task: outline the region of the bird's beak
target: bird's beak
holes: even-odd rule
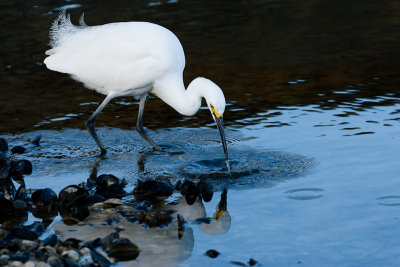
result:
[[[223,125],[223,119],[222,115],[218,113],[213,111],[214,118],[220,134],[223,148],[224,149],[226,165],[229,172],[230,170],[230,166],[229,161],[227,148],[225,136]]]

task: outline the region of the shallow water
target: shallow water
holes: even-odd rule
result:
[[[220,1],[144,1],[124,2],[38,1],[34,3],[25,2],[3,3],[0,12],[2,17],[0,39],[5,41],[0,47],[0,134],[9,140],[10,145],[24,145],[38,134],[42,134],[41,148],[29,147],[28,153],[20,156],[32,160],[35,172],[26,177],[27,186],[33,188],[51,187],[57,192],[67,185],[85,182],[94,168],[99,174],[110,173],[128,180],[128,190],[132,190],[138,178],[166,176],[175,181],[185,179],[206,179],[212,182],[216,191],[211,202],[179,207],[189,218],[213,217],[222,188],[228,188],[227,205],[229,213],[229,222],[218,235],[193,222],[188,222],[185,241],[177,244],[168,231],[175,233],[176,225],[172,224],[163,230],[147,229],[135,224],[129,232],[138,234],[137,242],[144,252],[133,265],[146,264],[148,259],[163,260],[172,266],[232,266],[231,261],[247,262],[252,257],[264,266],[398,266],[400,262],[398,225],[400,208],[399,143],[400,100],[399,90],[400,4],[396,1],[355,1],[349,2],[325,1],[264,1],[227,3]],[[232,170],[228,176],[225,171],[224,158],[218,135],[207,110],[202,110],[193,118],[182,117],[155,97],[146,104],[144,125],[151,129],[150,134],[164,150],[153,153],[134,130],[137,102],[129,98],[118,99],[107,106],[97,123],[101,136],[109,150],[106,159],[100,161],[96,158],[97,148],[84,129],[84,122],[104,97],[86,89],[66,76],[48,71],[41,63],[48,39],[47,34],[56,9],[64,5],[73,5],[71,11],[74,21],[84,11],[88,25],[127,20],[145,20],[159,23],[173,30],[181,40],[187,56],[185,83],[200,75],[211,78],[223,88],[228,104],[224,117]],[[53,226],[61,236],[72,235],[58,217]],[[215,260],[203,255],[209,249],[216,249],[221,253]],[[105,236],[112,229],[99,227]],[[90,218],[94,226],[99,218]],[[175,194],[170,201],[180,200]]]

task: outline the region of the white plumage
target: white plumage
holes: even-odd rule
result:
[[[113,23],[96,26],[87,26],[82,16],[80,20],[80,26],[74,26],[64,10],[53,23],[50,32],[50,45],[52,49],[46,51],[47,58],[43,61],[50,70],[69,74],[74,79],[81,82],[87,87],[107,96],[104,101],[89,119],[87,123],[90,133],[104,154],[106,150],[97,136],[94,126],[95,119],[110,100],[120,96],[134,96],[140,98],[140,103],[137,127],[138,133],[156,149],[160,149],[147,135],[143,130],[142,119],[145,100],[148,93],[154,94],[183,115],[194,115],[199,109],[201,105],[201,99],[204,97],[212,115],[220,131],[227,164],[229,169],[225,138],[222,125],[222,117],[226,104],[223,92],[217,85],[210,80],[200,77],[193,80],[185,91],[182,74],[185,66],[185,55],[181,44],[176,36],[169,30],[161,26],[146,22],[127,22]]]

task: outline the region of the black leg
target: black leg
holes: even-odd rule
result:
[[[87,127],[90,134],[93,138],[97,144],[101,151],[101,155],[107,154],[106,153],[107,151],[106,150],[102,144],[96,133],[94,125],[95,125],[95,121],[98,116],[104,108],[114,96],[115,95],[109,94],[104,100],[101,104],[92,115],[86,122]]]
[[[144,107],[147,95],[148,94],[144,94],[144,95],[140,97],[140,103],[136,128],[141,137],[143,138],[152,145],[155,150],[160,150],[160,147],[146,134],[144,129],[143,128],[143,117]]]

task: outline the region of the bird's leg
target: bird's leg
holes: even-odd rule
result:
[[[98,116],[102,111],[104,108],[114,96],[113,94],[109,94],[104,100],[101,104],[92,115],[86,122],[87,127],[90,134],[93,138],[97,144],[101,151],[101,155],[107,154],[106,153],[107,151],[106,150],[102,144],[96,133],[94,125],[95,125],[95,121]]]
[[[143,117],[144,107],[147,95],[148,94],[144,94],[144,95],[140,97],[140,102],[137,121],[136,128],[141,137],[143,138],[151,144],[155,150],[160,150],[160,147],[146,134],[144,129],[143,128]]]

